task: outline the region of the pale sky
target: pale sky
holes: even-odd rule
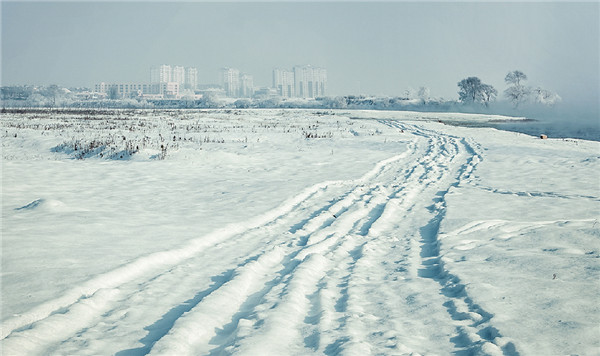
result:
[[[428,86],[435,97],[457,98],[457,81],[473,75],[497,88],[500,93],[506,88],[503,79],[509,71],[519,69],[529,76],[528,84],[554,90],[568,102],[597,106],[599,89],[599,3],[552,3],[358,2],[260,3],[152,2],[11,2],[2,1],[2,85],[23,84],[51,84],[92,87],[97,82],[148,82],[151,65],[166,64],[198,67],[200,83],[217,83],[219,67],[229,66],[254,76],[255,86],[270,86],[273,67],[290,68],[297,64],[310,64],[327,68],[329,95],[359,94],[401,95],[408,87]]]

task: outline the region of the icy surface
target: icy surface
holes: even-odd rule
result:
[[[463,114],[356,111],[274,110],[143,111],[116,110],[2,114],[2,355],[195,355],[376,354],[591,355],[600,353],[600,142],[546,139],[492,129],[456,127],[447,122],[474,123],[515,118]]]

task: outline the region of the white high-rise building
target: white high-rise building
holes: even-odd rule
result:
[[[179,83],[181,88],[182,87],[183,87],[185,80],[185,68],[182,66],[174,66],[172,70],[172,76],[171,81],[174,82]]]
[[[197,68],[193,67],[188,67],[186,68],[185,69],[185,80],[184,85],[185,89],[187,89],[196,90],[198,85],[198,72]]]
[[[294,72],[290,70],[280,69],[273,69],[273,87],[277,92],[278,95],[284,97],[291,97],[295,96]]]
[[[325,95],[327,84],[327,75],[325,69],[313,67],[309,65],[304,66],[295,66],[294,69],[295,94],[297,97],[308,98],[314,98]]]
[[[238,97],[240,93],[240,74],[239,70],[232,68],[221,68],[221,82],[225,91],[226,95],[230,97]]]
[[[248,98],[252,97],[254,93],[253,76],[247,74],[243,74],[241,75],[240,76],[240,91],[239,96]]]
[[[159,66],[155,66],[151,67],[151,83],[153,84],[158,83],[162,83],[171,82],[172,80],[172,67],[169,65],[161,65]]]

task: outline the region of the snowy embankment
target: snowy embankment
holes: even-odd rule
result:
[[[600,350],[600,180],[600,143],[580,140],[543,140],[522,134],[444,125],[453,119],[467,122],[510,119],[475,115],[397,112],[285,110],[115,111],[3,114],[2,118],[2,355],[52,355],[344,354],[450,354],[527,355],[599,354]]]

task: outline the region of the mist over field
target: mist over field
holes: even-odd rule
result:
[[[499,126],[499,128],[513,130],[533,135],[537,135],[544,133],[551,137],[566,138],[580,138],[590,140],[600,141],[600,111],[592,109],[587,111],[585,107],[575,106],[558,106],[553,110],[525,112],[525,116],[538,121],[535,123],[530,123],[524,128],[519,128],[519,126],[503,125]]]
[[[513,108],[507,103],[503,105],[498,104],[489,110],[491,112],[504,115],[525,117],[533,121],[521,122],[511,122],[494,124],[493,126],[504,130],[520,132],[535,136],[543,134],[556,138],[578,138],[582,139],[600,141],[600,115],[597,104],[593,104],[588,106],[575,105],[564,102],[561,102],[551,107],[525,105],[517,109]]]

